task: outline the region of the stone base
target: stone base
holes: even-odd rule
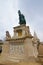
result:
[[[8,61],[10,62],[1,63],[1,65],[42,65],[40,63],[34,62],[23,62],[15,63],[17,62],[12,62]]]

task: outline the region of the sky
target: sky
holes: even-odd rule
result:
[[[38,38],[42,41],[43,41],[43,0],[0,0],[0,39],[4,39],[5,37],[5,36],[7,29],[12,37],[14,33],[13,32],[13,27],[20,25],[17,23],[19,23],[18,14],[18,10],[20,10],[22,14],[24,14],[26,21],[26,25],[30,26],[30,31],[33,36],[34,32],[34,30],[37,34]]]

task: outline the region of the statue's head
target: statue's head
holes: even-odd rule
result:
[[[21,14],[20,10],[18,10],[18,14]]]
[[[6,36],[10,36],[9,31],[6,31]]]

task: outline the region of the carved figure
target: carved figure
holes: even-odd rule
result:
[[[11,37],[9,33],[9,31],[6,31],[6,39],[12,38]]]

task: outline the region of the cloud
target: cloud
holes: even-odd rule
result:
[[[16,15],[18,8],[18,1],[16,0],[3,0],[5,1],[0,1],[0,39],[2,39],[5,35],[5,31],[8,30],[12,35],[12,27],[16,25],[18,23],[15,21],[18,21],[17,14]]]
[[[43,41],[43,37],[42,39],[43,35],[42,37],[43,33],[43,30],[42,32],[43,28],[43,0],[39,1],[41,0],[25,0],[27,1],[23,0],[19,0],[19,7],[21,11],[25,16],[27,23],[28,26],[29,24],[31,32],[33,35],[34,31],[35,30],[39,38]]]
[[[42,32],[43,28],[43,0],[39,1],[41,0],[35,0],[37,1],[33,0],[0,0],[0,38],[3,38],[5,35],[5,31],[8,30],[12,36],[13,32],[13,28],[11,27],[19,25],[18,24],[18,13],[17,12],[19,8],[21,11],[25,16],[27,25],[31,26],[30,27],[30,30],[33,35],[34,31],[35,30],[38,36],[42,41],[43,39],[43,35],[42,37],[43,33],[43,30]]]

